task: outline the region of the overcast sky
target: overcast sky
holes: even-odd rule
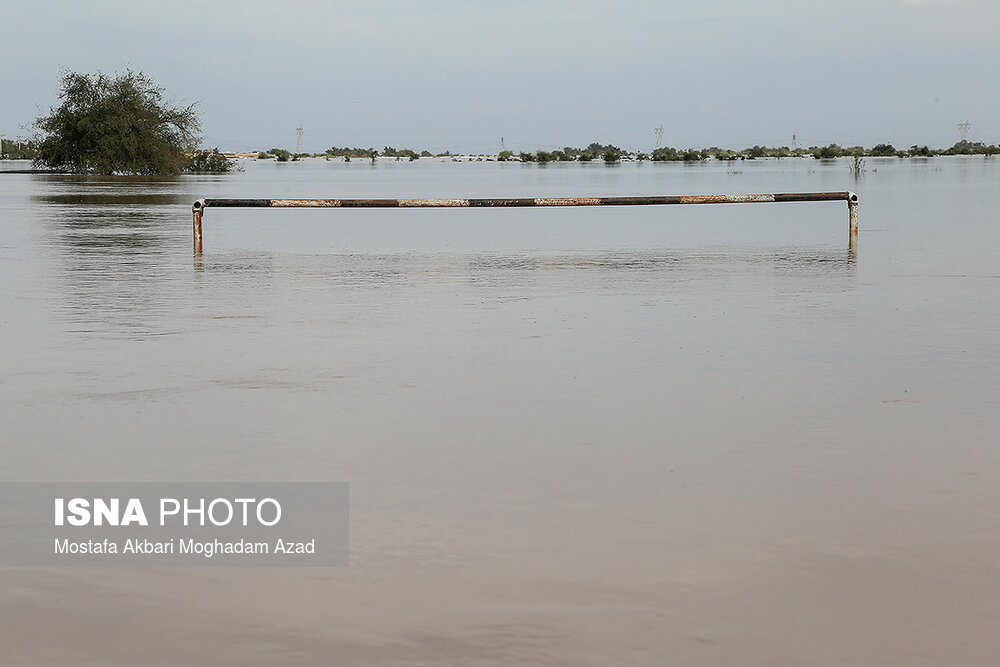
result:
[[[3,56],[0,72],[0,134],[21,135],[34,118],[55,103],[60,66],[83,72],[134,69],[150,74],[177,101],[199,103],[206,143],[228,150],[296,146],[296,126],[304,127],[304,149],[314,153],[334,145],[411,147],[468,152],[496,152],[501,135],[514,151],[609,141],[625,148],[649,150],[654,144],[653,127],[663,124],[665,144],[681,147],[789,145],[794,132],[800,145],[892,143],[902,148],[918,142],[944,148],[958,140],[958,122],[971,122],[970,140],[1000,143],[1000,37],[1000,3],[995,0],[708,0],[693,1],[565,0],[443,0],[144,2],[137,0],[9,2],[0,14]]]

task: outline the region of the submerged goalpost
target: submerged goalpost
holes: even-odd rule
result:
[[[426,208],[489,207],[598,206],[670,205],[693,204],[762,203],[831,201],[846,201],[849,209],[849,250],[856,252],[858,244],[858,197],[853,191],[831,192],[713,195],[623,196],[615,197],[527,198],[460,198],[438,199],[238,199],[216,198],[197,199],[192,206],[193,218],[194,250],[196,254],[202,254],[202,219],[205,208]]]

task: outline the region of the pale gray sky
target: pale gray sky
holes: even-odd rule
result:
[[[305,150],[320,151],[333,145],[388,145],[472,152],[496,151],[501,134],[515,151],[608,141],[632,149],[650,149],[654,143],[653,127],[663,123],[667,145],[743,147],[755,144],[789,144],[794,131],[801,145],[842,143],[949,146],[957,140],[959,121],[971,122],[970,139],[1000,143],[999,39],[1000,5],[996,0],[708,0],[694,1],[498,0],[433,0],[173,2],[43,0],[8,4],[0,13],[4,65],[0,69],[0,132],[12,137],[55,102],[60,66],[79,71],[137,69],[148,73],[178,101],[199,101],[206,143],[228,149],[295,147],[297,125],[305,127]]]

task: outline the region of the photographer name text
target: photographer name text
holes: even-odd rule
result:
[[[242,539],[227,541],[219,540],[171,539],[163,541],[156,541],[145,539],[129,538],[121,542],[108,538],[99,540],[84,540],[54,539],[54,553],[58,555],[112,555],[125,554],[138,556],[175,555],[196,555],[209,558],[219,555],[276,555],[280,554],[293,555],[312,555],[316,553],[315,539],[304,541],[289,541],[278,538],[274,541],[254,541]]]

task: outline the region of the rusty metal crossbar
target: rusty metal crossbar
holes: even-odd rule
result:
[[[744,203],[804,202],[825,201],[847,201],[849,210],[849,247],[856,252],[858,235],[858,196],[851,191],[833,192],[716,195],[684,195],[611,197],[473,198],[421,199],[223,199],[217,198],[199,199],[193,203],[194,249],[199,255],[202,251],[202,220],[204,209],[211,207],[220,208],[418,208],[578,206],[615,206]]]

